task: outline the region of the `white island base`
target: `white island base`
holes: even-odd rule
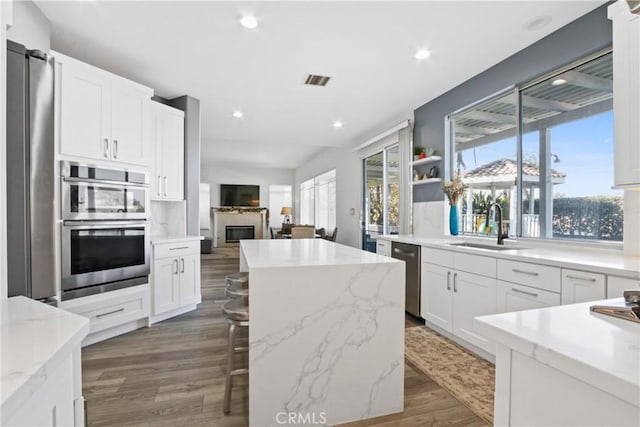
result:
[[[249,426],[301,425],[306,424],[331,425],[404,411],[404,265],[400,261],[319,239],[282,240],[241,241],[241,270],[249,272],[250,289],[249,364]]]
[[[480,317],[476,319],[476,327],[483,334],[496,342],[496,381],[494,425],[502,426],[640,426],[640,324],[589,312],[589,306],[618,300],[613,300],[570,305]]]

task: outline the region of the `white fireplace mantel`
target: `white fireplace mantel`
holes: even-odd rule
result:
[[[253,226],[255,231],[255,239],[263,239],[265,235],[265,230],[267,225],[266,216],[268,211],[264,208],[257,212],[254,207],[246,209],[239,207],[232,210],[228,208],[211,208],[211,214],[213,218],[214,244],[215,247],[222,247],[237,246],[239,243],[230,243],[226,242],[226,226]]]

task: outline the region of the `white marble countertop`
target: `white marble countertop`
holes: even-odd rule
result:
[[[589,306],[622,301],[622,297],[615,299],[478,317],[475,321],[475,328],[485,336],[512,349],[616,396],[640,408],[640,324],[595,313],[590,312]]]
[[[266,240],[241,240],[240,245],[246,260],[248,268],[262,268],[292,266],[346,265],[361,264],[376,264],[397,262],[401,261],[386,257],[322,239],[270,239]]]
[[[189,241],[202,240],[204,239],[204,236],[187,235],[185,236],[165,236],[151,237],[151,244],[158,244],[173,243]]]
[[[496,245],[496,238],[470,237],[461,237],[423,238],[410,235],[385,235],[377,238],[392,241],[397,241],[436,248],[512,260],[542,264],[564,268],[568,268],[614,275],[636,279],[640,279],[640,257],[624,255],[620,250],[612,249],[582,248],[559,242],[550,243],[506,240],[504,245],[514,249],[496,251],[492,250],[454,246],[453,243],[472,242],[483,244]]]
[[[42,376],[46,376],[46,372],[52,369],[77,346],[79,347],[82,340],[89,333],[89,319],[24,297],[13,297],[0,301],[0,327],[1,334],[0,357],[1,363],[0,404],[3,410],[9,413],[28,397],[38,385]]]

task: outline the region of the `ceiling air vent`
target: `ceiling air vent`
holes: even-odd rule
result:
[[[331,77],[318,75],[313,75],[309,74],[305,81],[306,86],[307,85],[321,86],[325,86],[329,81]]]

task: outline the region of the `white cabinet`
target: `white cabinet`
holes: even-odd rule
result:
[[[380,255],[387,256],[391,256],[391,242],[381,239],[377,239],[376,242],[376,253]]]
[[[580,271],[566,269],[562,269],[562,281],[561,304],[571,304],[575,303],[593,301],[605,299],[606,293],[605,275]]]
[[[81,345],[86,346],[130,331],[146,325],[150,312],[150,284],[143,284],[126,288],[80,298],[60,302],[60,308],[88,318],[90,323],[90,331]]]
[[[497,307],[499,312],[509,312],[560,305],[561,301],[561,268],[510,260],[498,259],[497,264],[497,275],[498,279],[497,292]]]
[[[152,292],[153,310],[152,323],[195,309],[195,305],[201,303],[200,256],[200,241],[184,241],[182,242],[154,244],[154,256],[152,280]]]
[[[496,279],[468,273],[454,271],[453,276],[453,328],[452,332],[457,336],[493,354],[495,351],[493,343],[483,336],[474,330],[474,317],[496,313]]]
[[[149,143],[150,107],[150,99],[153,93],[151,89],[61,54],[54,52],[59,85],[56,94],[60,99],[59,125],[60,145],[60,153],[67,157],[78,157],[95,160],[112,161],[145,166],[150,166],[152,159]]]
[[[497,280],[497,313],[510,312],[541,308],[560,305],[561,298],[559,294],[531,287]]]
[[[74,397],[74,365],[73,356],[70,352],[64,359],[52,372],[42,373],[42,384],[35,390],[26,397],[28,397],[18,410],[6,420],[3,415],[1,424],[8,426],[78,426],[85,425],[81,422],[76,422],[74,404],[82,404],[82,398],[76,403]]]
[[[608,276],[607,281],[607,289],[606,298],[618,298],[623,296],[624,290],[631,289],[640,289],[640,280],[613,276]]]
[[[153,111],[153,138],[155,154],[152,177],[152,199],[159,200],[184,200],[184,112],[157,102],[152,103]]]
[[[153,287],[153,314],[155,315],[179,308],[180,304],[179,295],[179,286],[180,282],[179,271],[179,258],[164,258],[155,260],[154,264]]]
[[[439,327],[448,331],[452,331],[452,315],[451,272],[449,268],[428,263],[423,263],[421,270],[421,317]]]
[[[436,265],[429,262],[423,262],[421,272],[421,315],[425,320],[486,351],[494,353],[493,344],[473,330],[474,317],[496,313],[496,260],[488,257],[461,254],[435,250],[428,248],[423,248],[423,260],[430,260],[450,265]],[[452,268],[453,265],[462,266],[457,259],[460,254],[470,265],[482,265],[485,271],[493,271],[494,277],[487,277],[482,275],[462,271]]]
[[[609,17],[613,22],[613,82],[615,122],[615,142],[614,185],[621,187],[640,187],[640,182],[640,129],[640,81],[637,74],[640,69],[640,16],[630,13],[628,3],[624,1],[618,1],[609,6]]]

